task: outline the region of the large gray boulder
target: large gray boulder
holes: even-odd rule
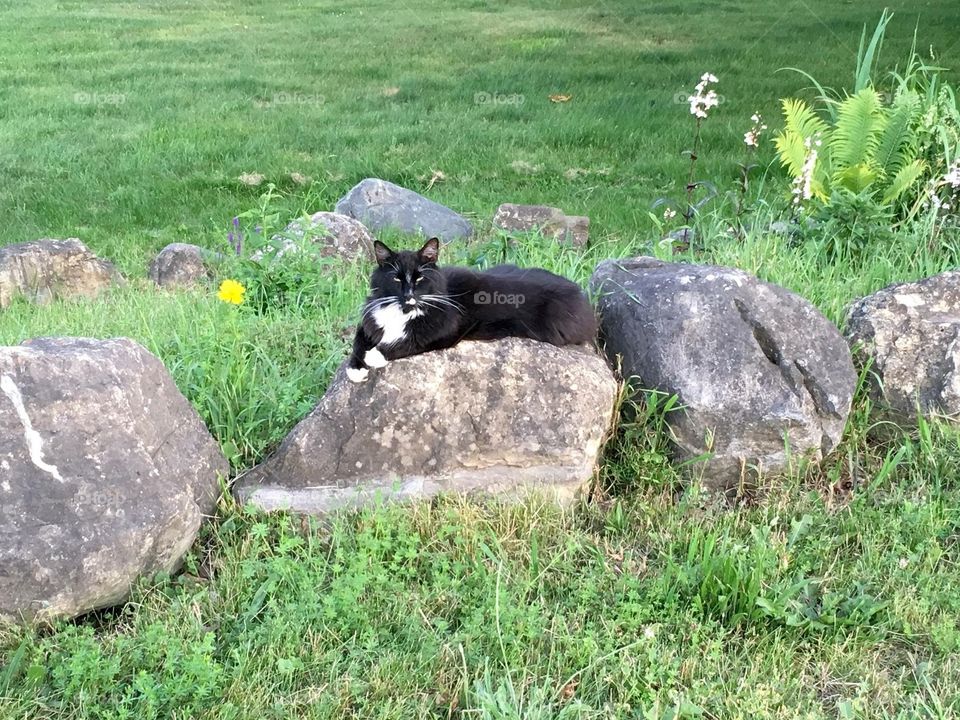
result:
[[[349,382],[342,367],[316,409],[293,430],[273,457],[241,479],[235,487],[239,499],[267,510],[286,509],[309,514],[323,514],[344,506],[355,506],[378,499],[426,498],[442,491],[462,492],[481,491],[510,498],[537,489],[563,502],[570,500],[592,477],[600,448],[611,423],[618,387],[610,369],[594,351],[579,347],[560,348],[530,340],[513,338],[494,342],[465,341],[445,351],[430,352],[393,362],[362,385]]]
[[[611,361],[620,362],[624,378],[636,377],[640,387],[676,395],[683,408],[667,416],[681,461],[709,455],[708,461],[691,466],[708,487],[727,491],[755,483],[759,475],[774,474],[786,468],[790,455],[820,460],[839,442],[852,401],[856,377],[847,345],[835,326],[809,303],[795,294],[736,269],[668,263],[645,257],[628,260],[608,260],[597,265],[590,286],[598,296],[602,338]]]
[[[271,238],[271,243],[276,249],[276,258],[292,252],[307,251],[318,257],[339,257],[348,261],[367,260],[374,260],[373,238],[362,223],[347,215],[328,212],[317,212],[306,218],[292,220],[284,230]],[[262,251],[254,255],[254,259],[260,259],[265,255]]]
[[[470,236],[473,230],[471,224],[456,212],[417,193],[381,179],[368,178],[355,185],[336,205],[336,212],[356,219],[374,231],[393,229],[412,234],[421,234],[426,237],[439,237],[443,242]]]
[[[22,346],[0,347],[0,620],[67,618],[123,601],[137,576],[174,571],[193,542],[203,517],[212,513],[219,493],[218,477],[228,474],[227,462],[196,412],[178,390],[160,360],[129,339],[104,340],[59,338],[32,340]]]
[[[494,227],[512,234],[537,231],[560,242],[580,247],[586,246],[589,238],[589,216],[568,216],[560,209],[548,206],[505,203],[498,207],[492,222]]]
[[[115,283],[123,281],[112,264],[97,257],[77,238],[63,240],[45,239],[0,247],[0,308],[8,307],[15,297],[21,296],[39,304],[44,304],[57,297],[94,297]]]
[[[862,351],[860,358],[868,366],[872,394],[879,404],[894,417],[910,422],[916,420],[918,408],[923,415],[960,416],[960,271],[951,271],[915,282],[896,284],[855,302],[849,312],[845,332],[852,345]]]
[[[190,287],[199,285],[209,280],[212,273],[212,266],[223,259],[220,255],[195,245],[183,243],[171,243],[163,248],[154,259],[148,269],[148,275],[159,287]]]

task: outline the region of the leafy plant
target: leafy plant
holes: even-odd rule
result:
[[[619,412],[620,417],[615,433],[605,447],[604,458],[600,473],[600,485],[607,489],[620,489],[625,484],[629,487],[647,486],[662,487],[673,487],[679,485],[680,475],[670,461],[670,431],[667,419],[669,414],[681,409],[676,396],[660,392],[632,387],[628,384],[622,391]]]
[[[940,78],[943,68],[923,59],[917,51],[916,36],[905,66],[879,79],[880,58],[885,32],[893,15],[885,10],[868,42],[865,27],[860,42],[852,93],[843,95],[826,88],[808,73],[794,69],[809,79],[818,91],[819,106],[815,109],[801,99],[783,100],[784,127],[775,140],[781,163],[795,179],[792,195],[795,207],[812,200],[815,215],[831,224],[830,231],[853,249],[863,249],[863,234],[889,233],[889,229],[915,217],[924,208],[933,207],[936,212],[950,202],[943,191],[960,154],[960,119],[954,90]],[[868,219],[876,224],[868,228],[863,222]]]
[[[728,533],[694,528],[685,544],[677,545],[682,554],[678,560],[670,559],[665,575],[673,592],[691,603],[697,611],[731,626],[759,621],[765,616],[758,602],[762,595],[765,585],[776,574],[778,562],[776,551],[755,529],[751,544],[738,544]]]
[[[893,229],[894,215],[892,207],[879,201],[868,190],[857,193],[842,187],[833,190],[827,204],[816,207],[811,214],[812,223],[799,224],[799,235],[820,247],[825,255],[833,261],[843,258],[852,262],[860,258],[865,250],[872,246],[888,246],[894,242],[896,235]]]
[[[881,205],[895,207],[916,186],[927,168],[925,161],[918,156],[921,107],[919,96],[911,90],[902,91],[890,106],[884,106],[879,93],[869,86],[846,98],[837,106],[835,123],[824,120],[804,100],[788,99],[783,101],[785,127],[776,137],[775,142],[781,163],[793,177],[802,180],[795,192],[796,201],[813,198],[829,206],[832,197],[838,190],[857,195],[866,194]]]
[[[890,74],[898,93],[913,92],[918,96],[921,109],[920,115],[918,153],[927,163],[934,177],[946,174],[960,156],[960,113],[958,109],[955,90],[941,78],[941,73],[946,69],[922,59],[917,51],[915,37],[909,58],[902,72],[895,71]]]

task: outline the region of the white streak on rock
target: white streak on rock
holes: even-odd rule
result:
[[[0,380],[0,388],[13,405],[24,429],[24,436],[29,452],[31,460],[35,466],[49,474],[61,483],[65,482],[57,467],[46,463],[43,458],[43,443],[39,433],[34,430],[30,419],[27,413],[20,390],[9,375],[1,375]]]

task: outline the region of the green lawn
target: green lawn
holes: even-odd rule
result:
[[[357,180],[376,175],[428,194],[474,219],[479,236],[444,250],[451,262],[540,264],[584,282],[599,259],[641,253],[670,255],[649,212],[658,197],[681,203],[694,127],[685,99],[703,72],[716,73],[723,101],[705,123],[697,177],[734,192],[751,114],[760,111],[771,128],[759,152],[749,202],[756,229],[785,211],[789,185],[769,141],[783,96],[813,97],[805,77],[779,68],[798,67],[836,88],[852,86],[861,29],[874,26],[886,5],[896,12],[883,49],[883,70],[905,60],[916,28],[920,52],[933,48],[955,86],[960,78],[960,5],[952,1],[835,3],[824,0],[643,3],[626,0],[527,2],[196,2],[90,3],[0,2],[0,245],[45,237],[76,237],[118,264],[131,281],[96,302],[60,302],[42,309],[20,302],[0,314],[0,345],[46,334],[134,337],[160,356],[239,470],[256,463],[313,406],[342,357],[364,293],[366,268],[337,267],[334,273],[297,263],[263,274],[231,258],[220,272],[247,280],[250,301],[238,309],[218,302],[212,290],[157,292],[144,279],[149,259],[169,241],[192,242],[223,251],[234,215],[246,229],[332,206]],[[511,508],[450,498],[407,508],[382,508],[320,524],[248,514],[225,500],[177,578],[145,581],[124,607],[51,628],[0,629],[0,718],[768,718],[951,718],[960,715],[960,443],[946,425],[892,433],[876,426],[860,396],[843,445],[820,470],[785,479],[733,509],[699,492],[679,492],[656,419],[623,425],[609,446],[590,502],[564,513],[535,501]],[[683,259],[736,265],[804,294],[839,324],[850,300],[888,284],[958,266],[960,237],[932,247],[920,230],[905,230],[858,261],[830,262],[814,246],[755,231],[740,241],[727,236],[731,204],[721,196],[704,214],[696,245]],[[489,229],[489,220],[500,202],[541,202],[591,217],[592,247],[582,252],[535,239],[511,247]],[[244,172],[265,176],[258,188],[239,181]]]

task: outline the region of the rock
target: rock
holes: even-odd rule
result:
[[[182,243],[172,243],[163,248],[150,265],[147,275],[160,287],[191,287],[207,281],[211,275],[210,265],[223,258],[222,256],[195,245]]]
[[[814,218],[807,217],[790,220],[779,220],[771,222],[768,228],[768,233],[785,237],[794,238],[801,236],[806,232],[816,230],[820,223]],[[748,227],[748,231],[754,229]]]
[[[696,231],[692,228],[681,228],[669,232],[660,242],[660,247],[664,247],[665,245],[669,245],[675,254],[687,251],[691,245],[695,245],[697,241]]]
[[[791,455],[820,460],[840,441],[857,380],[846,343],[835,326],[805,299],[736,269],[668,263],[645,257],[619,261],[607,260],[596,266],[590,288],[598,294],[602,336],[611,361],[621,357],[623,377],[637,376],[640,387],[677,395],[682,408],[668,415],[679,459],[689,460],[711,452],[711,458],[690,468],[712,489],[731,490],[743,483],[752,484],[760,473],[766,475],[784,470],[788,462],[785,443],[788,439]]]
[[[468,221],[455,212],[417,193],[384,180],[368,178],[355,185],[336,205],[336,212],[358,220],[374,231],[390,228],[411,234],[421,234],[425,237],[437,237],[444,241],[467,237],[472,234],[472,227]]]
[[[0,347],[0,620],[67,618],[123,601],[137,576],[174,571],[193,542],[204,515],[212,513],[219,493],[218,476],[228,474],[228,464],[195,410],[180,393],[160,361],[131,339],[52,338],[35,340],[17,347]]]
[[[123,282],[112,264],[98,258],[77,238],[64,240],[46,239],[0,247],[0,308],[8,307],[14,298],[21,295],[38,304],[46,304],[56,297],[64,298],[77,296],[94,297],[113,284]]]
[[[568,216],[560,209],[548,206],[528,205],[521,205],[505,203],[499,206],[493,220],[493,227],[509,232],[529,232],[538,230],[544,235],[575,246],[581,247],[587,245],[589,234],[589,218],[585,216]]]
[[[799,227],[798,224],[792,221],[777,220],[769,224],[769,232],[776,235],[787,236],[794,234]]]
[[[916,420],[918,407],[923,415],[959,415],[960,411],[960,271],[950,271],[915,282],[896,284],[855,302],[848,313],[845,333],[853,347],[860,347],[863,361],[871,361],[868,375],[873,396],[890,415],[911,423]]]
[[[304,220],[297,219],[288,224],[283,233],[275,235],[271,238],[271,242],[276,244],[278,258],[290,252],[300,251],[308,243],[316,245],[318,257],[341,257],[349,261],[363,259],[374,260],[373,238],[363,224],[351,217],[342,214],[327,212],[316,212],[306,220],[306,229]],[[259,259],[264,255],[259,252],[252,259]]]
[[[342,366],[318,406],[287,437],[276,454],[236,484],[238,498],[266,510],[285,509],[319,515],[344,506],[357,506],[380,497],[391,499],[427,498],[439,492],[481,491],[513,497],[537,488],[567,502],[591,479],[601,445],[610,425],[619,387],[603,359],[587,348],[572,346],[562,348],[526,339],[511,338],[493,342],[465,341],[452,348],[397,360],[362,384],[350,383]]]

